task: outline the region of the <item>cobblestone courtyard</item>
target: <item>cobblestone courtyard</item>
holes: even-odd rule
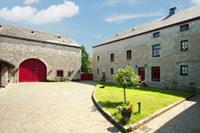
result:
[[[110,132],[109,129],[112,129],[113,126],[97,111],[92,102],[91,97],[92,92],[94,88],[94,85],[83,83],[79,83],[69,82],[67,83],[32,83],[10,84],[7,88],[0,90],[0,133],[103,133]]]

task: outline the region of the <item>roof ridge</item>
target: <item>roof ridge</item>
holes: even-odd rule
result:
[[[105,40],[103,44],[106,43],[107,43],[120,39],[130,36],[133,36],[135,32],[135,34],[137,34],[148,31],[162,27],[178,22],[179,22],[200,16],[200,12],[199,15],[197,14],[199,13],[193,13],[193,17],[190,16],[192,11],[190,10],[198,10],[200,11],[200,5],[195,5],[180,11],[171,16],[166,19],[163,19],[167,17],[168,16],[164,16],[160,18],[156,19],[146,23],[140,24],[142,25],[134,26],[137,28],[134,30],[130,30],[132,29],[131,27],[128,29],[118,33],[117,34],[116,32],[117,36],[114,36],[106,40]],[[96,45],[93,47],[97,46],[99,45]],[[145,28],[147,29],[142,29]],[[188,15],[187,13],[188,11]],[[160,23],[160,27],[159,25]],[[181,17],[182,16],[184,17]],[[186,18],[188,19],[185,19]],[[178,20],[179,19],[181,20]],[[140,30],[142,31],[139,31]],[[129,31],[131,32],[128,32]]]

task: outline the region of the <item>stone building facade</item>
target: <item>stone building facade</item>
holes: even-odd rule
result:
[[[116,69],[129,65],[133,67],[136,72],[147,85],[160,88],[164,88],[186,90],[191,90],[196,89],[200,91],[200,5],[194,6],[186,10],[176,13],[174,8],[170,9],[169,16],[162,18],[140,26],[134,27],[123,32],[117,34],[110,39],[99,45],[93,46],[93,60],[94,80],[99,80],[102,72],[105,72],[108,81],[113,83],[113,75]]]
[[[81,54],[81,47],[73,40],[67,37],[64,37],[59,35],[55,35],[50,33],[42,32],[30,29],[22,28],[17,27],[9,25],[1,24],[0,27],[0,70],[1,74],[0,79],[1,86],[6,86],[10,82],[32,82],[45,81],[49,79],[54,79],[58,77],[61,78],[65,78],[70,80],[75,79],[80,79]]]

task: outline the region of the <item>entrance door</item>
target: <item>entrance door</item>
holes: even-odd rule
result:
[[[19,69],[19,82],[42,82],[46,80],[46,72],[47,72],[45,64],[41,61],[37,59],[30,59],[26,60],[20,64]]]
[[[143,81],[145,80],[145,68],[144,67],[140,67],[139,69],[138,67],[138,74],[140,77],[142,82]]]

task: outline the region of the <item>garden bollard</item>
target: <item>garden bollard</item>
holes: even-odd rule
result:
[[[141,102],[138,102],[138,113],[141,113]]]

